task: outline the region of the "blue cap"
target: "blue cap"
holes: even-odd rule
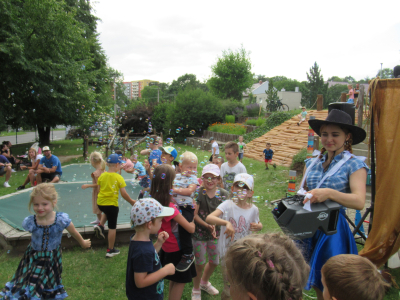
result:
[[[117,154],[114,153],[114,154],[109,155],[107,159],[107,163],[114,163],[112,164],[121,163],[127,163],[119,158],[123,157],[121,155],[121,157]]]
[[[176,149],[174,147],[168,146],[166,147],[160,147],[159,149],[164,152],[173,156],[174,160],[175,160],[178,154]]]

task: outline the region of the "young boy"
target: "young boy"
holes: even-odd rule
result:
[[[218,156],[219,154],[219,146],[215,139],[213,138],[215,137],[210,137],[209,141],[211,144],[211,150],[208,150],[212,153],[210,158],[209,161],[212,162],[214,156]]]
[[[135,229],[135,235],[130,239],[126,276],[126,295],[129,300],[135,299],[156,299],[163,300],[164,277],[175,274],[175,267],[171,262],[162,268],[158,254],[162,245],[169,237],[168,233],[164,231],[159,233],[158,232],[161,227],[162,217],[173,216],[174,210],[169,207],[163,207],[159,202],[152,198],[144,198],[136,203],[132,208],[130,216],[132,225]],[[150,238],[150,234],[158,234],[158,238],[154,246]]]
[[[197,175],[197,168],[198,160],[196,155],[191,152],[184,152],[182,155],[182,162],[179,166],[181,173],[177,174],[173,183],[173,202],[178,205],[182,215],[190,224],[193,221],[195,208],[194,195],[198,183],[196,173]],[[182,226],[178,226],[181,250],[183,254],[181,260],[176,267],[177,272],[183,272],[189,269],[189,268],[194,261],[193,247],[191,234],[185,230]]]
[[[239,143],[237,143],[239,147],[239,160],[242,164],[242,161],[244,153],[244,148],[246,148],[246,144],[244,143],[243,142],[243,136],[239,136]]]
[[[386,289],[389,288],[389,284],[384,281],[383,277],[374,264],[373,264],[366,258],[357,255],[347,254],[342,254],[330,258],[324,265],[321,271],[322,275],[321,279],[323,287],[323,300],[353,300],[357,299],[370,300],[381,300],[384,298]]]
[[[96,237],[105,239],[104,231],[104,225],[108,220],[108,247],[106,255],[106,258],[110,258],[119,254],[119,250],[114,248],[114,245],[116,237],[116,228],[119,209],[118,204],[118,192],[120,191],[122,197],[133,206],[137,202],[131,199],[125,189],[126,184],[122,176],[119,174],[120,166],[124,161],[120,160],[118,154],[111,154],[107,159],[108,171],[100,175],[97,185],[95,184],[86,184],[82,185],[82,190],[91,187],[93,188],[99,185],[100,189],[97,199],[97,204],[99,208],[103,213],[99,224],[94,226]]]
[[[300,120],[297,124],[299,127],[301,123],[305,121],[306,121],[307,117],[307,112],[305,107],[303,105],[302,110],[302,111],[299,116]]]
[[[158,148],[162,141],[161,137],[159,137],[155,135],[151,135],[150,137],[149,135],[149,149],[142,150],[140,153],[142,155],[148,155],[148,160],[145,160],[144,164],[144,168],[146,169],[147,174],[139,183],[139,185],[143,188],[138,197],[138,199],[143,198],[145,191],[149,191],[150,183],[150,178],[152,178],[152,172],[153,168],[151,167],[156,167],[156,165],[162,164],[161,159],[162,152]]]
[[[221,165],[221,175],[223,179],[223,188],[228,191],[230,191],[233,184],[235,175],[241,173],[247,173],[246,167],[240,162],[237,159],[239,152],[239,147],[237,143],[233,142],[228,142],[225,146],[225,157],[227,161]]]
[[[163,164],[168,164],[172,165],[175,170],[175,171],[179,171],[179,163],[175,161],[176,158],[178,154],[177,150],[173,147],[169,146],[165,147],[160,147],[159,149],[162,151],[161,160]]]
[[[355,104],[354,103],[354,93],[353,88],[351,84],[349,84],[348,87],[349,93],[345,95],[349,96],[348,101],[347,99],[347,103]]]
[[[214,156],[212,162],[212,163],[217,165],[219,168],[220,170],[221,168],[221,167],[224,162],[224,160],[223,156]]]
[[[266,169],[264,170],[268,170],[268,164],[272,164],[273,150],[269,148],[271,148],[271,144],[267,142],[266,144],[266,148],[263,152],[265,156],[265,163]],[[273,167],[276,168],[276,164],[274,162]]]

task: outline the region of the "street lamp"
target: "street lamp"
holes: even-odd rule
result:
[[[383,63],[381,63],[381,69],[380,76],[382,80],[382,67]]]

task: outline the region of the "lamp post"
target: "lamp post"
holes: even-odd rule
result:
[[[382,80],[382,67],[383,63],[381,63],[381,69],[380,76]]]
[[[114,121],[116,118],[116,84],[115,82],[116,78],[114,75],[114,85],[113,83],[114,91]]]

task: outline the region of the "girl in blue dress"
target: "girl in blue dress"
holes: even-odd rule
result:
[[[307,259],[311,267],[309,278],[305,289],[309,290],[312,286],[316,292],[319,300],[323,300],[322,292],[323,288],[321,281],[321,268],[329,258],[341,254],[358,254],[357,248],[353,235],[345,218],[345,208],[362,210],[365,204],[367,171],[369,167],[362,161],[351,154],[352,150],[351,146],[361,142],[366,138],[366,133],[363,129],[353,125],[350,115],[340,110],[332,109],[325,121],[321,120],[309,120],[310,127],[321,137],[322,150],[319,157],[306,160],[305,178],[309,193],[313,196],[309,199],[305,199],[304,204],[308,201],[312,203],[323,202],[328,199],[335,201],[341,205],[337,226],[337,234],[327,236],[320,230],[311,238],[303,240]],[[324,176],[335,167],[340,166],[336,172],[322,180]],[[322,181],[318,189],[317,185]]]
[[[63,299],[68,296],[62,284],[61,273],[62,273],[61,242],[63,230],[66,229],[79,243],[84,248],[89,248],[91,245],[90,239],[84,240],[75,228],[69,217],[66,213],[59,212],[55,212],[58,196],[55,188],[53,184],[43,183],[34,188],[30,196],[29,210],[33,207],[35,214],[25,218],[22,225],[25,230],[32,233],[31,242],[24,254],[15,273],[10,282],[7,282],[4,289],[0,293],[0,299],[21,300],[30,299],[34,300],[45,299]]]

